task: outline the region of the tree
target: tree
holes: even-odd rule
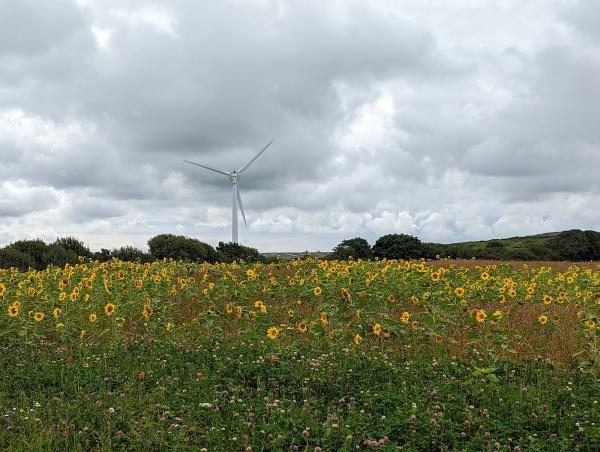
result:
[[[57,245],[62,246],[64,249],[72,251],[78,256],[89,257],[93,256],[89,249],[84,243],[72,236],[67,236],[69,237],[57,238],[54,244]]]
[[[547,246],[556,253],[559,259],[573,261],[590,260],[594,256],[593,243],[590,243],[590,238],[593,236],[578,229],[574,229],[572,230],[564,231],[548,240]]]
[[[378,239],[373,247],[373,254],[377,257],[391,259],[417,259],[425,256],[426,249],[420,240],[416,237],[405,234],[390,234],[382,236]]]
[[[218,255],[213,247],[196,239],[189,238],[184,236],[177,236],[170,234],[161,234],[148,240],[151,256],[156,259],[171,258],[177,260],[185,260],[197,262],[216,262]]]
[[[26,271],[30,268],[34,268],[35,264],[34,260],[28,255],[22,252],[15,248],[9,247],[4,248],[0,249],[0,268],[9,268],[14,267],[22,271]]]
[[[236,261],[244,260],[246,262],[265,262],[264,258],[257,249],[232,242],[225,243],[223,242],[219,242],[216,250],[219,256],[220,261],[229,263]]]
[[[23,240],[15,242],[9,246],[30,257],[32,261],[32,268],[39,270],[43,270],[47,265],[44,258],[44,255],[47,251],[48,247],[45,242],[40,239],[34,240]]]
[[[60,245],[56,243],[49,245],[47,250],[43,257],[45,266],[52,265],[62,267],[68,264],[75,264],[78,260],[78,256],[82,255],[71,249],[68,249]]]
[[[357,259],[371,259],[373,255],[370,245],[364,238],[356,237],[354,238],[345,240],[339,243],[327,257],[328,259],[341,260],[346,260],[351,257]]]
[[[110,257],[118,259],[122,261],[135,262],[139,262],[143,263],[152,260],[152,256],[150,254],[136,248],[132,246],[124,246],[117,249],[113,249],[110,253]]]

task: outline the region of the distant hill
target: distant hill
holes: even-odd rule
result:
[[[575,261],[590,260],[600,260],[600,233],[593,231],[584,231],[575,229],[561,232],[550,232],[526,236],[520,236],[502,239],[495,239],[447,244],[427,244],[437,255],[464,258],[498,259],[503,260],[513,259],[518,260],[571,260]]]

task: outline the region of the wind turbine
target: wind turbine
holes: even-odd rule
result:
[[[230,172],[223,171],[200,164],[185,160],[184,162],[227,176],[232,184],[233,194],[232,199],[233,203],[232,210],[232,243],[238,243],[238,219],[237,215],[239,206],[244,222],[247,228],[247,224],[240,193],[239,184],[240,175],[247,170],[258,157],[272,144],[274,140],[271,140],[264,148],[238,169],[231,170]]]

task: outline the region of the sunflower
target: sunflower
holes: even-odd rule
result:
[[[440,279],[440,274],[437,272],[432,272],[431,275],[432,280],[437,281]]]
[[[496,319],[502,318],[503,314],[501,310],[497,310],[492,314],[495,318],[498,318]]]
[[[320,315],[320,320],[323,325],[324,326],[328,326],[329,322],[327,313],[325,312],[321,312]]]
[[[401,318],[401,322],[404,324],[408,324],[409,322],[410,317],[410,313],[409,313],[405,311],[405,312],[402,313]]]
[[[53,311],[53,315],[56,319],[62,314],[62,310],[59,308],[55,308]]]
[[[386,328],[387,329],[382,330],[382,335],[387,338],[391,336],[391,334],[390,330]]]
[[[143,316],[147,319],[145,320],[149,320],[153,313],[153,310],[150,304],[145,304],[144,307],[143,312]]]
[[[72,292],[69,297],[72,302],[75,302],[77,300],[77,296],[78,296],[77,292]]]
[[[232,314],[233,312],[233,307],[231,303],[227,303],[225,307],[226,311],[228,314]]]
[[[250,269],[249,268],[246,272],[247,277],[249,278],[253,278],[255,275],[255,274],[254,270]]]
[[[111,303],[107,303],[104,308],[104,311],[106,315],[110,317],[114,312],[116,308],[114,304]]]
[[[19,306],[14,303],[9,306],[8,307],[8,315],[11,317],[17,317],[19,313]]]
[[[134,284],[135,288],[140,289],[142,288],[142,280],[139,279],[134,282]]]
[[[36,312],[34,315],[34,320],[38,322],[42,321],[45,317],[45,314],[41,312]]]
[[[214,305],[210,305],[208,308],[208,313],[213,314],[217,313],[216,312],[216,307]]]
[[[2,298],[6,292],[6,286],[2,283],[0,283],[0,298]]]
[[[419,304],[419,298],[414,295],[412,296],[411,297],[411,302],[414,304]]]
[[[319,287],[315,287],[313,290],[314,295],[317,296],[321,295],[322,291],[323,290]]]
[[[279,329],[275,327],[269,327],[267,331],[267,335],[271,340],[275,340],[278,337],[279,333]]]
[[[36,293],[36,292],[35,288],[31,287],[29,287],[27,292],[30,297],[35,297]]]
[[[342,288],[341,290],[342,296],[344,299],[344,300],[348,302],[351,301],[351,297],[350,293],[347,288]]]
[[[65,292],[61,292],[59,295],[59,300],[61,301],[65,301],[66,299],[67,294]]]
[[[590,319],[586,321],[585,324],[588,329],[595,329],[596,325],[595,321],[591,319]]]
[[[306,322],[302,322],[298,324],[297,328],[300,333],[306,333],[308,328],[308,326]]]
[[[294,316],[294,311],[291,309],[290,309],[287,311],[288,317],[293,318]]]
[[[553,298],[551,296],[547,295],[546,294],[543,298],[543,301],[544,305],[550,305],[552,302]]]
[[[374,334],[378,336],[381,334],[382,328],[380,324],[378,323],[377,323],[373,325],[372,330]]]
[[[97,318],[97,315],[94,313],[93,313],[89,315],[89,321],[92,323],[96,322]]]
[[[387,298],[389,302],[395,302],[396,300],[396,298],[394,294],[389,294]]]
[[[489,273],[485,272],[484,271],[481,275],[481,279],[485,281],[487,281],[491,278],[490,277]]]
[[[465,292],[463,287],[457,287],[454,291],[457,297],[463,297]]]
[[[254,303],[254,307],[259,309],[263,306],[263,302],[260,300],[256,300]]]
[[[267,313],[267,306],[264,304],[262,304],[260,308],[261,313]]]
[[[538,317],[538,321],[541,325],[545,325],[548,321],[548,317],[545,315],[543,314]]]
[[[485,311],[483,310],[478,310],[475,315],[476,319],[479,323],[482,323],[486,321],[487,315]]]

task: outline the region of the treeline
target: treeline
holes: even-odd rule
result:
[[[523,238],[517,245],[508,240],[491,240],[481,244],[466,243],[450,244],[426,243],[422,242],[416,237],[404,234],[390,234],[380,237],[371,248],[366,239],[359,237],[342,241],[327,258],[341,260],[351,258],[371,259],[376,258],[399,259],[410,259],[447,257],[461,259],[518,260],[565,261],[600,261],[600,233],[593,231],[585,231],[574,229],[541,240],[536,237]]]
[[[110,250],[102,249],[98,252],[93,252],[82,242],[74,237],[65,237],[48,244],[41,239],[17,241],[5,247],[0,249],[0,268],[7,268],[14,267],[24,271],[29,269],[44,270],[48,265],[62,266],[78,262],[80,257],[102,261],[106,261],[115,258],[125,261],[149,262],[157,259],[170,258],[187,261],[216,263],[221,262],[230,262],[243,260],[247,262],[267,262],[269,259],[260,254],[257,249],[230,242],[226,243],[220,242],[216,248],[197,239],[169,234],[163,234],[153,237],[148,241],[149,251],[145,252],[132,246],[126,246]]]

